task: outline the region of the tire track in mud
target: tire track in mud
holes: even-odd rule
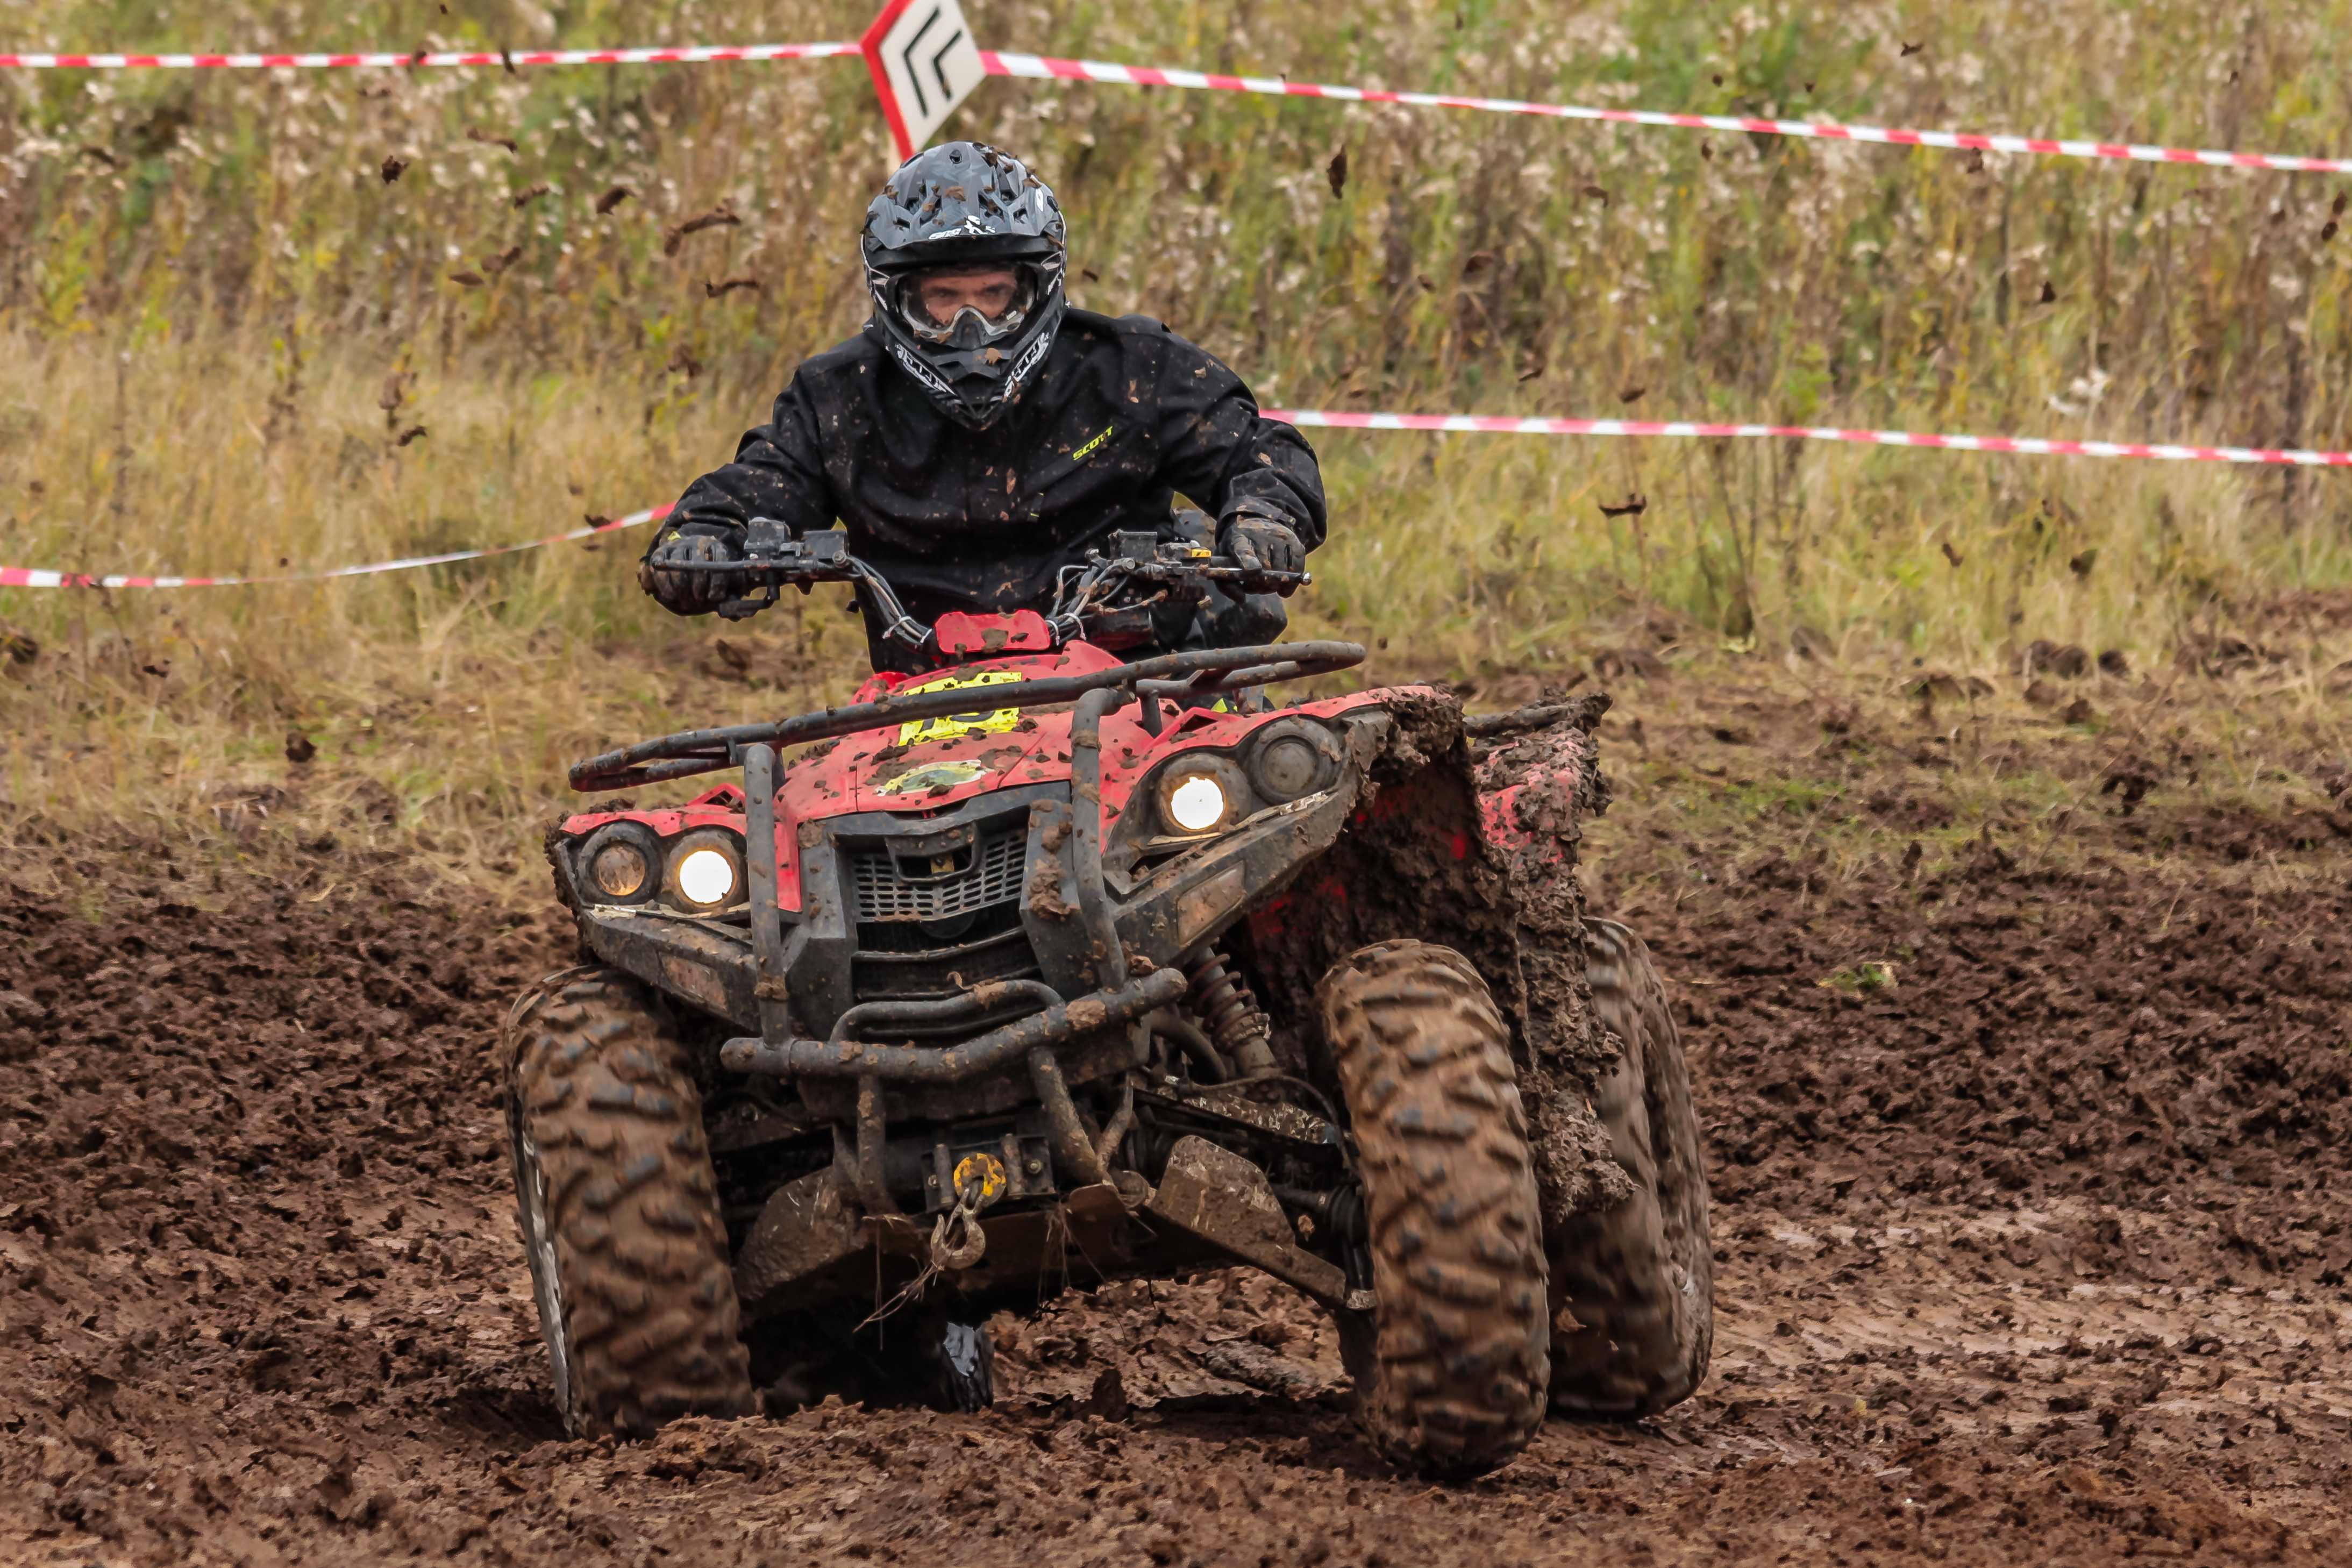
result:
[[[2346,973],[2320,934],[2345,928],[2337,903],[2286,912],[2231,887],[2119,870],[2090,882],[1985,875],[1937,888],[1809,886],[1819,868],[1767,860],[1676,902],[1629,912],[1674,979],[1717,1156],[1717,1373],[1687,1405],[1630,1427],[1548,1423],[1525,1457],[1474,1487],[1437,1489],[1394,1475],[1346,1421],[1331,1330],[1307,1303],[1246,1271],[1067,1296],[1003,1332],[1004,1404],[979,1418],[830,1405],[769,1420],[685,1423],[640,1446],[561,1440],[511,1217],[489,1043],[512,991],[568,958],[551,922],[511,929],[489,912],[426,904],[390,874],[304,904],[256,879],[209,886],[106,872],[102,918],[20,888],[0,906],[0,1558],[37,1563],[704,1562],[1512,1563],[1587,1553],[1665,1563],[2341,1561],[2348,1429],[2340,1045]],[[1909,946],[1894,990],[1864,994],[1816,984],[1822,974]],[[1645,850],[1601,858],[1604,890],[1653,886]],[[118,845],[89,847],[89,864],[132,864]]]

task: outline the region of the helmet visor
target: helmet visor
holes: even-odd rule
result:
[[[949,264],[911,272],[897,282],[893,297],[895,309],[910,331],[921,341],[960,348],[974,348],[993,342],[1017,331],[1036,302],[1036,270],[1032,265],[1007,262]]]

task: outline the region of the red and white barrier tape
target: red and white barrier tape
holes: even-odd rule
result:
[[[1490,98],[1327,85],[983,50],[980,57],[991,74],[1008,77],[1171,87],[1363,102],[1469,110],[1561,119],[1935,148],[2352,174],[2352,160],[2231,152],[2091,141],[1906,129],[1809,121],[1612,109]]]
[[[244,577],[190,577],[129,575],[96,575],[42,569],[0,566],[0,587],[54,588],[179,588],[327,581],[478,559],[577,541],[643,524],[667,516],[672,507],[666,504],[552,536],[500,546],[467,550],[343,567],[322,572]]]
[[[1265,417],[1305,427],[1516,435],[1790,439],[2026,456],[2078,457],[2322,468],[2352,468],[2352,451],[2213,447],[1927,433],[1780,425],[1408,414],[1265,407]],[[478,559],[584,539],[663,519],[672,509],[666,504],[553,536],[510,544],[351,566],[323,572],[247,577],[103,576],[0,565],[0,587],[177,588],[325,581]]]
[[[1557,436],[1780,438],[2019,455],[2082,457],[2334,468],[2352,467],[2352,452],[2093,441],[1769,425],[1375,413],[1328,410],[1265,408],[1264,416],[1302,426]]]
[[[989,74],[1005,77],[1216,90],[1346,101],[1455,109],[1570,120],[1944,149],[2352,174],[2352,160],[2104,142],[1606,108],[1473,96],[1360,88],[1119,64],[982,49],[979,56]],[[797,44],[548,50],[187,54],[60,54],[0,53],[0,68],[113,69],[156,68],[391,68],[614,65],[808,59],[856,56],[862,50],[855,41]]]
[[[121,69],[147,68],[299,68],[626,65],[815,58],[859,55],[861,47],[853,41],[819,43],[654,48],[334,53],[133,54],[0,54],[0,68]]]

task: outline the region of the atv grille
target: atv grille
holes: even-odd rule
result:
[[[894,857],[885,850],[858,852],[849,858],[857,921],[933,921],[950,919],[1018,898],[1021,887],[1026,841],[1024,833],[1016,831],[998,835],[979,845],[972,864],[961,872],[940,879],[909,879],[902,874]]]

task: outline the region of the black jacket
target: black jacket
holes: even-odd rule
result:
[[[761,515],[786,522],[795,534],[845,524],[853,553],[878,570],[920,622],[951,610],[1046,609],[1057,571],[1122,529],[1172,538],[1171,497],[1179,492],[1216,518],[1246,496],[1275,502],[1310,550],[1325,537],[1325,500],[1315,455],[1296,428],[1262,418],[1249,389],[1216,358],[1145,317],[1109,318],[1071,310],[1034,384],[1000,421],[979,432],[954,424],[886,354],[872,329],[802,364],[774,405],[771,423],[746,434],[732,462],[693,482],[655,541],[677,533],[727,536],[740,545],[748,519]],[[904,667],[905,651],[870,636],[876,668]]]

